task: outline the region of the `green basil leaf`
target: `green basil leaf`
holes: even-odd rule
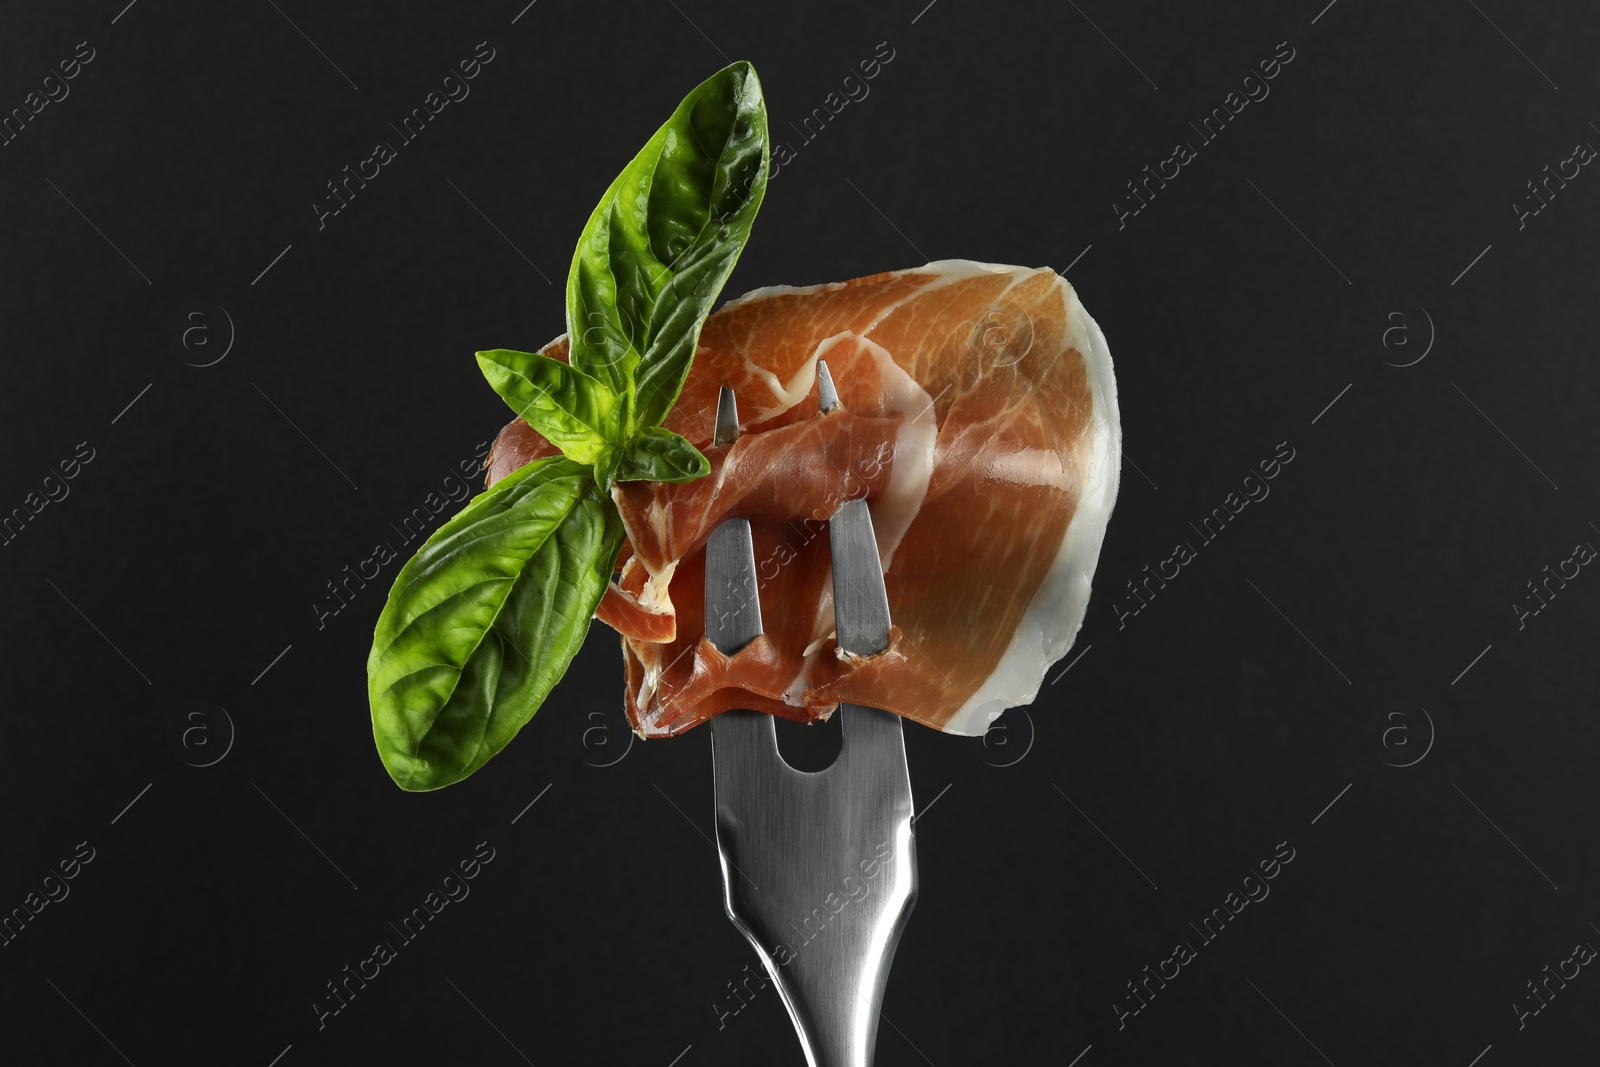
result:
[[[403,790],[432,790],[461,780],[499,752],[535,713],[579,649],[613,569],[624,533],[615,506],[596,487],[589,467],[552,456],[521,469],[476,498],[434,534],[400,572],[378,622],[367,668],[375,741],[386,768]]]
[[[705,456],[687,439],[673,432],[658,427],[643,431],[633,438],[622,452],[614,476],[615,481],[643,480],[661,482],[687,482],[710,474],[710,465]]]
[[[514,412],[576,463],[593,464],[624,435],[623,414],[616,394],[604,383],[544,354],[499,349],[479,352],[475,356],[486,379]]]
[[[767,183],[770,150],[765,106],[756,72],[746,61],[732,64],[696,88],[613,183],[585,226],[569,275],[566,301],[571,364],[629,398],[631,428],[658,426],[677,399],[694,354],[701,327],[746,242]]]

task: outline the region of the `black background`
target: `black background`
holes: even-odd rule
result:
[[[1600,582],[1587,568],[1521,629],[1511,605],[1582,541],[1599,544],[1592,349],[1600,178],[1585,170],[1520,230],[1513,202],[1582,140],[1600,144],[1595,17],[1584,3],[1270,4],[723,3],[338,5],[75,2],[10,6],[0,38],[0,108],[10,110],[84,39],[96,57],[1,153],[6,387],[0,391],[0,509],[10,512],[85,440],[96,458],[0,552],[6,680],[0,910],[10,911],[84,840],[96,857],[0,954],[3,1059],[17,1063],[801,1064],[797,1044],[770,988],[720,1024],[716,1007],[753,956],[722,914],[712,831],[709,731],[635,746],[613,767],[590,767],[570,740],[574,722],[618,706],[620,657],[602,626],[541,714],[503,755],[466,783],[429,796],[397,791],[373,753],[363,677],[371,629],[396,564],[320,628],[313,602],[500,426],[507,413],[471,363],[475,348],[538,346],[563,329],[560,283],[581,223],[608,182],[688,89],[733,57],[756,63],[780,137],[886,40],[894,59],[776,178],[729,291],[834,280],[951,256],[1065,268],[1116,355],[1128,463],[1074,667],[1027,710],[1038,735],[1020,763],[990,767],[966,741],[908,728],[922,888],[888,987],[879,1064],[1055,1063],[1562,1064],[1594,1061],[1600,979],[1585,972],[1518,1030],[1524,984],[1600,935],[1594,892],[1595,634]],[[320,231],[311,204],[483,40],[496,51],[470,89]],[[484,840],[496,857],[424,934],[320,1030],[312,1002]],[[1180,576],[1120,628],[1113,602],[1285,440],[1296,458]],[[1227,129],[1121,229],[1112,203],[1285,40],[1296,56]],[[1147,1008],[1117,1024],[1128,981],[1157,964],[1282,841],[1296,858]],[[215,366],[189,367],[166,340],[174,313],[196,298],[226,308],[237,338]],[[221,763],[186,766],[168,728],[191,699],[224,706],[238,734]]]

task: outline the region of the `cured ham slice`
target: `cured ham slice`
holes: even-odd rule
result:
[[[1120,431],[1112,363],[1103,335],[1063,278],[1050,271],[955,260],[833,284],[760,289],[724,306],[705,323],[690,378],[664,425],[694,442],[710,459],[711,476],[684,484],[621,482],[612,491],[628,533],[617,575],[596,614],[622,634],[629,720],[644,738],[674,735],[730,708],[753,708],[805,722],[827,717],[840,701],[879,707],[950,733],[981,734],[1002,710],[1033,700],[1049,666],[1067,653],[1084,616],[1101,543],[1119,485]],[[834,644],[827,518],[844,500],[865,496],[873,518],[894,627],[890,649],[870,658],[849,657]],[[704,545],[714,527],[732,515],[751,520],[766,634],[729,658],[704,638]],[[489,457],[489,483],[556,450],[519,419],[502,430]],[[729,448],[711,446],[718,389],[725,384],[736,393],[742,434]],[[826,359],[840,395],[842,410],[820,414],[815,386],[817,359]],[[546,354],[566,359],[564,337],[545,347]]]

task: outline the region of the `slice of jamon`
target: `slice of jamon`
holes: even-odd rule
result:
[[[1051,271],[945,260],[922,267],[809,288],[776,287],[755,291],[725,306],[706,322],[689,379],[665,425],[698,445],[711,462],[711,476],[685,484],[621,482],[612,490],[629,539],[596,616],[622,633],[628,716],[641,737],[671,736],[730,708],[752,708],[803,721],[827,717],[840,701],[879,707],[948,732],[980,735],[1003,709],[1032,701],[1049,666],[1068,652],[1085,613],[1098,554],[1119,484],[1120,430],[1111,358],[1103,336],[1066,282]],[[873,517],[894,626],[890,649],[871,658],[847,657],[834,644],[827,519],[843,500],[865,496]],[[765,635],[729,658],[704,639],[704,545],[712,530],[730,515],[751,520]],[[489,457],[489,484],[555,449],[519,419],[502,430]],[[718,390],[725,384],[737,394],[742,434],[730,448],[711,446]],[[817,359],[827,360],[842,409],[820,414],[815,387]],[[564,337],[543,350],[565,360]]]

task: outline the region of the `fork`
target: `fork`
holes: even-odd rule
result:
[[[880,709],[840,703],[843,748],[834,763],[820,772],[799,772],[778,753],[773,715],[734,709],[712,719],[717,840],[728,916],[755,948],[790,1014],[810,1067],[870,1067],[890,964],[916,895],[913,805],[900,718]],[[889,608],[870,514],[863,499],[846,501],[829,520],[837,647],[864,657],[890,646]],[[729,656],[763,633],[749,520],[731,517],[714,530],[706,546],[706,637]],[[721,389],[714,444],[731,445],[739,433],[733,391]],[[837,394],[825,363],[817,361],[819,399],[823,417],[839,408]]]

